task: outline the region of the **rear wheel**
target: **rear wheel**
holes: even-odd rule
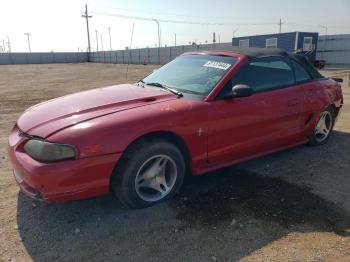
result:
[[[324,112],[323,111],[317,122],[314,128],[313,132],[309,138],[309,144],[312,145],[320,145],[325,144],[328,140],[333,130],[335,115],[334,111],[332,107],[328,107]]]
[[[170,198],[178,191],[182,184],[185,174],[185,162],[181,152],[175,145],[163,140],[157,139],[151,141],[143,140],[138,142],[131,147],[121,159],[120,165],[113,174],[112,185],[112,191],[123,204],[132,208],[141,208],[150,206],[166,200]]]

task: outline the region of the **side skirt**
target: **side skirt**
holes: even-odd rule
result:
[[[264,156],[277,152],[281,151],[298,146],[304,144],[308,142],[308,139],[304,139],[296,143],[274,149],[257,154],[248,157],[237,159],[231,160],[220,164],[204,166],[197,169],[193,174],[194,176],[199,175],[213,171],[219,169],[233,165],[242,162],[250,160]]]

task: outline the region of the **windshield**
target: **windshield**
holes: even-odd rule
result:
[[[181,56],[157,70],[142,80],[146,83],[158,83],[172,88],[181,92],[205,95],[209,94],[211,91],[219,81],[237,61],[239,59],[232,57],[206,55],[188,55],[184,56]]]

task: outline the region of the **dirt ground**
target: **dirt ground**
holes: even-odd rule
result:
[[[20,194],[11,173],[11,168],[6,155],[7,137],[18,116],[28,107],[41,101],[82,90],[113,84],[136,81],[154,70],[152,66],[130,66],[127,78],[125,65],[90,64],[79,64],[0,66],[0,261],[193,261],[350,261],[350,102],[350,89],[347,85],[348,71],[330,71],[322,73],[347,78],[342,88],[345,95],[345,105],[332,137],[327,145],[319,147],[301,146],[188,180],[179,194],[171,201],[144,210],[128,210],[122,207],[113,196],[108,196],[87,200],[57,204],[37,203]]]

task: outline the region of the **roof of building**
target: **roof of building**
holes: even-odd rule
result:
[[[320,34],[318,32],[314,32],[298,31],[293,31],[291,32],[274,33],[266,34],[261,34],[251,35],[235,37],[231,38],[233,39],[245,39],[259,37],[259,38],[262,37],[279,36],[282,36],[294,34],[311,34],[316,35]]]

